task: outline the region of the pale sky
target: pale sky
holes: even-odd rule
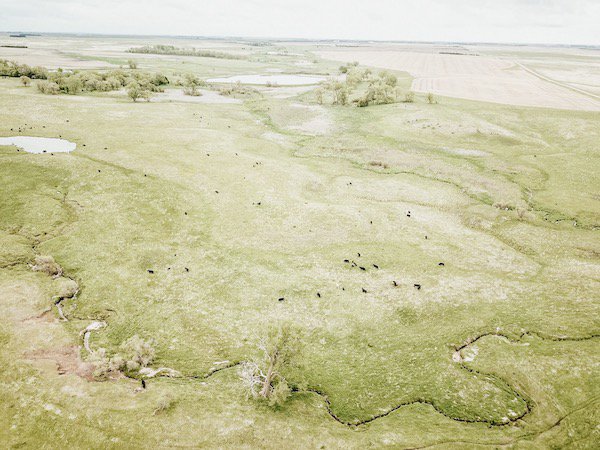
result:
[[[555,43],[600,45],[600,0],[212,0],[0,0],[0,31],[31,31],[77,33],[221,36],[397,40],[533,43]]]

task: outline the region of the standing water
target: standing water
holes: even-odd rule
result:
[[[280,75],[240,75],[223,78],[214,78],[206,80],[210,83],[237,83],[255,85],[266,85],[271,84],[278,85],[291,86],[314,85],[326,80],[328,78],[321,76],[291,75],[282,74]]]
[[[15,136],[13,137],[8,137],[0,138],[0,146],[15,146],[22,149],[27,152],[39,154],[40,153],[51,153],[70,152],[76,149],[76,144],[67,140],[55,138],[32,137],[24,136]]]

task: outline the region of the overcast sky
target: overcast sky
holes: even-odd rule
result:
[[[87,33],[267,37],[445,41],[600,44],[600,0],[211,0],[0,0],[0,30],[9,31],[82,32]]]

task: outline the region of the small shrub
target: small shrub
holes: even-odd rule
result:
[[[94,351],[89,354],[88,361],[94,365],[93,377],[99,380],[103,380],[107,379],[111,371],[110,359],[106,356],[106,351],[104,348],[100,348]]]
[[[73,280],[68,278],[61,277],[54,282],[57,283],[57,288],[56,290],[58,298],[63,299],[73,298],[77,293],[79,291],[79,287],[77,283]]]
[[[54,258],[51,256],[37,255],[35,258],[34,265],[32,266],[32,270],[35,271],[43,272],[55,278],[61,276],[63,272],[61,266],[55,262]]]
[[[507,211],[511,211],[515,209],[515,207],[507,203],[503,202],[495,202],[492,206],[500,210]]]
[[[369,164],[370,165],[374,167],[380,167],[384,169],[388,169],[389,167],[387,164],[380,161],[370,161]]]
[[[433,104],[437,103],[437,101],[434,95],[431,92],[427,94],[427,101],[429,104]]]
[[[183,91],[184,95],[193,96],[202,96],[202,93],[198,90],[196,86],[187,86],[183,88]]]
[[[405,94],[404,102],[409,103],[414,103],[415,100],[415,96],[414,92],[410,91]]]
[[[127,62],[128,65],[130,69],[134,70],[138,68],[137,63],[133,60],[129,59]]]
[[[176,404],[176,401],[169,395],[165,395],[158,399],[157,405],[153,413],[154,416],[167,412],[173,408]]]
[[[318,87],[314,92],[315,92],[315,98],[318,104],[323,104],[324,89],[322,87]]]
[[[152,340],[145,340],[136,335],[134,335],[121,345],[122,355],[125,361],[125,365],[128,370],[138,370],[141,368],[146,367],[153,362],[155,356],[154,341]]]
[[[58,95],[60,92],[60,88],[58,84],[54,82],[48,81],[39,81],[37,84],[37,88],[39,92],[44,94],[51,95]]]
[[[21,84],[24,86],[29,86],[31,82],[31,78],[30,78],[27,76],[21,76],[20,79]]]

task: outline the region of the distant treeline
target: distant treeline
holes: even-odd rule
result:
[[[52,73],[43,67],[32,67],[6,60],[0,60],[0,76],[20,78],[23,85],[28,86],[32,80],[39,80],[36,85],[41,93],[54,95],[62,93],[75,95],[81,92],[105,92],[118,90],[124,88],[133,89],[141,92],[142,97],[147,93],[162,92],[164,86],[169,84],[169,80],[165,75],[158,73],[152,73],[134,70],[127,71],[120,69],[100,72],[92,71],[64,71],[60,69]]]
[[[167,45],[155,45],[151,46],[148,46],[129,48],[128,53],[148,54],[171,55],[204,57],[226,59],[244,59],[244,56],[221,52],[208,50],[188,49]]]

